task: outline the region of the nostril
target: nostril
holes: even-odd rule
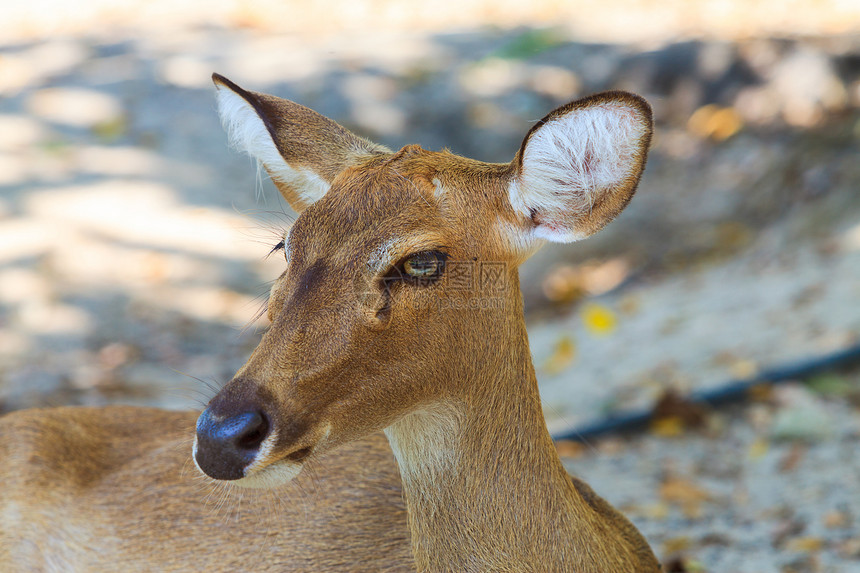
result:
[[[265,415],[261,412],[253,412],[255,413],[244,414],[243,427],[236,437],[235,443],[237,447],[248,450],[257,449],[265,439],[269,432],[269,424]]]

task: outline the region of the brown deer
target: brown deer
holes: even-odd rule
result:
[[[613,91],[575,101],[553,111],[531,129],[511,164],[489,164],[411,145],[395,152],[357,137],[336,123],[296,103],[246,90],[215,74],[220,114],[234,144],[259,159],[298,216],[282,243],[286,269],[272,288],[268,311],[271,326],[248,361],[199,414],[126,407],[46,409],[11,413],[0,421],[3,486],[0,490],[0,569],[20,571],[354,571],[642,573],[661,570],[646,541],[627,519],[564,469],[546,429],[524,322],[517,267],[546,241],[571,242],[593,234],[618,215],[632,197],[645,163],[652,128],[650,107],[639,96]],[[227,515],[204,502],[216,484],[230,491],[215,491],[235,510]]]

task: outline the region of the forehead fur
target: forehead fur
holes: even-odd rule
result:
[[[413,218],[430,216],[435,211],[432,186],[426,170],[395,156],[371,160],[364,164],[344,170],[333,182],[330,192],[304,213],[302,219],[332,219],[341,232],[359,232],[398,220],[403,220],[407,214]]]
[[[315,242],[331,242],[329,252],[342,249],[346,238],[355,239],[365,248],[397,238],[404,239],[409,243],[423,235],[438,237],[444,236],[444,244],[454,250],[486,242],[496,220],[508,210],[506,199],[506,184],[510,169],[508,165],[487,164],[457,156],[447,152],[430,152],[416,145],[405,147],[396,153],[370,158],[356,166],[345,170],[333,180],[331,190],[319,201],[302,213],[291,234],[291,241],[302,242],[313,236]]]

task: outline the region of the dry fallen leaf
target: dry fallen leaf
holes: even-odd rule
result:
[[[753,441],[748,450],[748,457],[754,460],[758,459],[764,456],[767,452],[769,448],[769,443],[766,439],[758,438]]]
[[[585,451],[585,447],[581,443],[570,440],[560,440],[555,442],[556,448],[560,457],[569,458],[577,458],[583,455]]]
[[[706,570],[702,564],[696,561],[686,557],[675,557],[665,562],[664,569],[666,573],[705,573]]]
[[[740,359],[731,364],[729,370],[732,376],[739,379],[744,379],[753,377],[758,371],[758,366],[756,362],[752,360]]]
[[[678,437],[683,435],[685,430],[684,422],[680,417],[674,416],[670,416],[653,420],[650,427],[652,433],[660,437]]]
[[[746,393],[747,396],[750,400],[758,402],[772,402],[774,394],[773,391],[773,386],[770,384],[758,384],[749,388]]]
[[[663,542],[663,553],[666,554],[678,553],[687,549],[693,544],[690,538],[686,536],[680,536],[667,539]]]
[[[608,292],[623,282],[629,274],[630,270],[627,261],[621,258],[617,258],[604,261],[591,261],[577,266],[561,265],[551,270],[545,277],[542,283],[543,292],[550,301],[558,303],[566,303],[578,300],[588,295],[598,295]]]
[[[658,502],[641,507],[641,514],[650,519],[657,520],[663,520],[668,516],[670,508],[667,503]]]
[[[672,503],[701,502],[709,500],[710,496],[706,491],[687,480],[679,478],[669,478],[660,486],[659,493],[661,498],[665,501]]]
[[[824,542],[822,538],[808,536],[810,537],[797,537],[789,540],[785,547],[789,551],[808,553],[820,551],[824,546]]]
[[[726,108],[710,104],[698,109],[692,114],[688,122],[688,127],[691,132],[703,138],[711,138],[718,141],[727,139],[738,132],[743,126],[743,121],[737,111],[730,107]]]
[[[574,342],[570,336],[562,336],[556,343],[552,353],[543,366],[544,371],[552,375],[560,373],[570,366],[576,357],[576,347]]]
[[[617,322],[615,313],[607,307],[599,304],[591,303],[584,307],[581,314],[586,329],[594,336],[605,336],[610,334],[615,330]]]
[[[782,459],[779,464],[779,470],[782,472],[789,472],[794,471],[799,463],[803,458],[806,452],[807,448],[800,444],[793,444],[789,451]]]
[[[664,391],[657,401],[653,409],[652,432],[662,436],[677,436],[683,434],[684,429],[693,428],[701,428],[705,423],[706,419],[704,407],[689,400],[674,390],[670,389]]]
[[[577,269],[568,265],[563,265],[554,269],[546,275],[542,283],[542,288],[545,295],[551,302],[562,303],[571,302],[579,299],[585,296],[586,292],[582,282],[581,276]]]
[[[834,528],[841,528],[846,526],[849,522],[849,517],[845,511],[833,510],[824,515],[823,520],[825,527],[833,529]]]
[[[680,507],[686,516],[692,518],[697,518],[701,516],[701,504],[711,499],[710,494],[690,481],[680,478],[669,478],[659,487],[659,493],[660,497],[663,501]]]

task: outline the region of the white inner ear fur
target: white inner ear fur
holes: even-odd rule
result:
[[[272,178],[291,187],[305,203],[311,204],[323,197],[331,185],[309,168],[295,168],[289,165],[280,154],[266,126],[253,107],[242,97],[223,85],[218,85],[216,92],[217,102],[222,123],[232,146],[247,153],[265,166]]]
[[[604,102],[573,110],[561,117],[551,120],[532,133],[526,144],[522,161],[522,171],[509,187],[509,199],[515,210],[526,217],[531,217],[532,209],[539,213],[540,223],[533,233],[538,237],[559,242],[571,242],[585,237],[569,224],[576,214],[589,212],[596,197],[619,186],[638,168],[637,158],[647,126],[639,110],[622,102]]]

